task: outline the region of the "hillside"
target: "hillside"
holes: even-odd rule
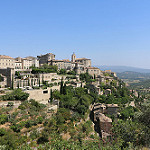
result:
[[[137,89],[150,89],[150,79],[146,80],[145,80],[138,83],[131,83],[130,86]]]
[[[142,73],[138,72],[126,71],[127,72],[117,73],[117,76],[121,79],[135,80],[143,81],[149,79],[150,79],[150,73]]]

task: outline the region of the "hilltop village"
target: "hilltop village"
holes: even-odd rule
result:
[[[13,137],[17,142],[17,138],[23,139],[16,144],[13,145],[11,140],[9,141],[15,149],[17,145],[21,150],[24,142],[28,143],[33,149],[41,144],[48,143],[51,145],[42,145],[43,149],[48,146],[53,146],[51,148],[59,149],[65,146],[68,148],[72,146],[72,140],[77,142],[73,144],[77,149],[81,149],[78,147],[88,147],[84,149],[93,149],[93,142],[96,149],[99,149],[99,144],[101,143],[103,147],[107,142],[113,144],[113,140],[118,140],[120,145],[119,137],[126,131],[118,132],[119,124],[113,125],[113,123],[120,119],[129,119],[133,117],[133,113],[137,111],[135,104],[135,100],[139,98],[135,90],[130,91],[127,89],[124,83],[117,77],[116,73],[109,70],[102,71],[98,68],[92,66],[91,59],[85,58],[77,58],[74,52],[70,59],[59,60],[55,59],[55,55],[51,53],[46,53],[48,54],[37,56],[36,58],[31,56],[23,58],[17,57],[16,59],[9,56],[0,55],[0,134],[5,138],[10,135],[5,131],[8,130],[15,137]],[[128,147],[128,141],[125,137],[125,143],[122,141],[122,147]],[[137,105],[141,105],[141,101],[137,101]],[[2,142],[10,148],[2,139]],[[138,129],[138,134],[141,132]],[[67,145],[64,144],[68,141]],[[16,135],[15,133],[21,133]]]
[[[97,82],[95,83],[98,85],[102,83],[107,83],[108,84],[114,80],[114,78],[118,78],[117,77],[115,73],[110,71],[111,70],[102,71],[98,68],[94,67],[91,66],[91,59],[83,58],[76,58],[75,54],[72,55],[71,60],[57,60],[55,59],[55,55],[51,53],[47,53],[47,54],[39,56],[37,56],[37,58],[29,56],[29,57],[24,58],[16,57],[18,58],[13,58],[9,56],[1,55],[0,56],[0,74],[2,77],[2,81],[4,82],[0,82],[0,86],[3,87],[11,87],[12,85],[12,79],[13,81],[13,87],[16,88],[19,84],[19,87],[29,86],[27,85],[29,84],[33,86],[37,86],[39,84],[39,80],[42,84],[42,80],[43,80],[49,83],[54,83],[54,79],[57,79],[56,83],[60,82],[61,76],[56,73],[56,70],[61,71],[63,68],[67,72],[69,72],[74,71],[76,75],[77,79],[78,79],[78,75],[82,73],[87,73],[91,75]],[[47,65],[53,66],[57,69],[49,71],[49,73],[43,72],[42,71],[36,72],[31,69],[34,68],[38,68],[37,69],[45,65]],[[20,76],[19,75],[20,79],[18,78],[17,77],[16,72],[19,72]],[[80,81],[78,80],[79,81],[74,83],[78,85]],[[64,76],[64,81],[66,78],[66,76]],[[35,84],[32,85],[32,83],[32,82]]]

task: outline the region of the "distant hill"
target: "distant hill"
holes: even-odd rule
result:
[[[132,71],[131,72],[146,73],[150,73],[150,69],[146,69],[134,67],[122,66],[95,66],[101,69],[102,70],[112,70],[114,72],[119,72],[117,73],[126,72]]]
[[[137,89],[150,89],[150,79],[146,80],[145,80],[138,83],[131,83],[130,86]]]
[[[135,80],[143,81],[144,80],[150,79],[150,73],[143,73],[128,71],[125,72],[117,73],[117,76],[121,79]]]

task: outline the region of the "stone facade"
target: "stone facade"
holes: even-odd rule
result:
[[[1,74],[6,77],[7,77],[7,87],[12,87],[12,82],[14,79],[15,73],[14,69],[10,68],[6,68],[8,69],[0,69],[0,74]]]
[[[93,67],[87,67],[86,70],[87,73],[94,77],[95,75],[95,77],[99,77],[100,75],[104,75],[103,74],[99,68]]]
[[[75,61],[75,62],[83,64],[85,67],[91,67],[91,59],[83,58],[77,58]]]
[[[76,74],[79,74],[87,72],[86,71],[84,65],[80,63],[76,63],[75,66],[74,71],[75,69]]]
[[[55,55],[51,53],[46,53],[48,54],[37,56],[37,58],[39,59],[39,63],[42,67],[43,64],[50,64],[48,63],[52,60],[55,60]]]
[[[22,68],[22,62],[18,61],[15,61],[15,70],[21,70]]]
[[[47,101],[47,103],[50,97],[50,89],[44,89],[46,90],[40,89],[36,89],[38,90],[28,90],[24,92],[29,93],[29,95],[28,100],[33,99],[34,99],[39,102],[42,101]]]
[[[71,61],[74,62],[75,62],[76,58],[76,56],[74,52],[71,57]]]
[[[57,73],[44,73],[35,75],[39,80],[40,78],[41,84],[43,79],[44,82],[45,81],[49,82],[47,83],[51,83],[51,82],[59,80],[60,81],[62,77],[62,76],[57,75]]]
[[[15,70],[18,71],[26,70],[30,69],[31,66],[38,67],[39,67],[39,60],[37,58],[30,56],[29,57],[23,58],[19,57],[15,58]]]
[[[38,67],[39,67],[39,60],[37,58],[31,57],[25,57],[27,58],[23,58],[22,61],[22,69],[30,69],[31,66]]]
[[[114,115],[116,115],[119,109],[119,106],[116,104],[106,104],[106,110],[107,114]]]
[[[15,59],[9,56],[4,55],[0,55],[0,69],[14,68],[15,68]]]
[[[6,77],[1,74],[0,74],[2,82],[1,80],[0,82],[0,86],[1,88],[5,88],[7,85],[7,77]]]

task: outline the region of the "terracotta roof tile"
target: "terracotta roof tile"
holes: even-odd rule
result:
[[[4,55],[0,55],[0,58],[5,59],[15,59],[9,56]]]

